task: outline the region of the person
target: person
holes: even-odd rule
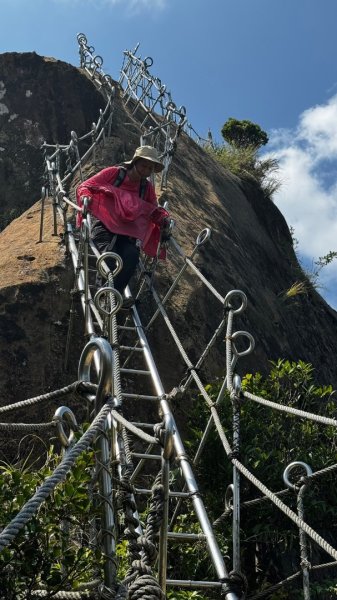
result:
[[[76,191],[77,202],[79,206],[83,207],[83,197],[89,197],[88,211],[92,214],[92,223],[91,236],[96,246],[101,253],[111,251],[120,255],[124,266],[114,279],[114,286],[122,295],[137,267],[141,249],[149,256],[157,256],[163,230],[167,231],[170,221],[168,212],[158,205],[156,194],[154,187],[148,178],[154,173],[160,173],[164,167],[158,152],[154,147],[145,145],[136,149],[131,160],[122,163],[102,170],[79,185]],[[112,271],[115,267],[115,261],[111,259],[106,259],[108,266]],[[165,249],[161,248],[159,254],[159,258],[165,258]],[[82,213],[78,212],[77,225],[81,225]],[[124,299],[124,306],[128,303]]]

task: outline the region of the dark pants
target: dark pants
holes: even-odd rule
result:
[[[92,228],[92,238],[96,246],[100,253],[107,252],[114,252],[122,258],[123,263],[123,267],[119,274],[114,279],[114,286],[118,291],[122,293],[128,284],[138,265],[140,251],[136,243],[136,239],[122,235],[113,233],[106,229],[104,225],[96,219]],[[106,263],[113,272],[116,265],[115,260],[107,258]]]

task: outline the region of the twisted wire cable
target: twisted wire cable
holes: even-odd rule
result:
[[[64,456],[61,462],[56,468],[52,475],[47,478],[34,495],[22,508],[16,516],[3,530],[0,534],[0,551],[11,543],[17,534],[25,525],[37,511],[40,506],[46,499],[57,485],[65,480],[68,473],[81,453],[85,451],[91,444],[97,433],[102,427],[113,405],[113,401],[110,397],[88,429],[77,443]]]
[[[35,590],[30,592],[30,597],[43,598],[52,598],[56,600],[99,600],[100,597],[98,593],[93,591],[77,591],[79,592],[64,591],[52,592],[52,597],[50,592],[46,590]]]
[[[21,408],[34,405],[46,400],[53,400],[58,398],[69,394],[78,390],[78,385],[84,382],[77,381],[58,390],[57,390],[25,400],[8,405],[0,408],[0,414],[8,412]]]
[[[291,583],[302,575],[302,571],[297,571],[295,573],[274,585],[273,585],[262,591],[252,595],[248,595],[248,600],[259,600],[262,598],[268,597],[270,594],[279,589],[286,586]],[[317,571],[322,569],[335,567],[337,566],[337,562],[333,560],[333,562],[316,565],[311,566],[311,571]]]
[[[120,414],[117,410],[112,410],[111,413],[114,418],[117,421],[132,433],[139,438],[148,443],[153,444],[158,444],[158,440],[155,437],[151,436],[139,428],[134,425]]]
[[[270,401],[246,391],[243,391],[243,396],[256,402],[274,409],[291,414],[327,425],[337,426],[337,420],[312,413],[307,412],[296,408],[280,404]]]
[[[29,423],[0,423],[0,431],[3,431],[9,433],[20,431],[24,432],[24,433],[41,431],[52,431],[56,426],[56,421],[51,421],[53,422],[33,424]]]
[[[276,494],[272,492],[245,467],[233,454],[218,416],[216,413],[213,417],[225,450],[233,465],[258,489],[267,497],[289,518],[333,558],[337,560],[337,550],[335,549],[293,511],[280,500]],[[233,386],[233,376],[231,367],[232,351],[231,337],[232,333],[232,324],[234,311],[230,308],[228,312],[228,323],[226,341],[226,353],[227,385],[232,395],[235,393]],[[214,408],[210,407],[213,415]]]
[[[152,575],[152,568],[157,556],[157,551],[155,543],[156,535],[159,531],[162,520],[164,503],[164,488],[161,482],[162,475],[159,471],[152,488],[151,502],[148,514],[144,533],[135,540],[133,546],[133,551],[138,552],[139,558],[134,559],[126,577],[123,582],[128,587],[128,597],[132,600],[142,599],[153,600],[165,600],[165,596],[158,582]]]

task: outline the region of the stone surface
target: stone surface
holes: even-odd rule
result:
[[[90,130],[92,122],[98,118],[99,110],[105,103],[90,81],[78,69],[67,63],[51,58],[43,57],[33,53],[0,53],[0,230],[11,220],[33,204],[40,195],[43,182],[43,155],[40,148],[44,142],[64,144],[69,143],[72,129],[80,136]]]
[[[281,358],[311,362],[315,368],[317,381],[337,386],[335,359],[337,348],[337,315],[309,284],[305,294],[285,299],[286,290],[303,277],[293,249],[291,236],[285,220],[276,206],[265,198],[255,182],[238,178],[227,172],[184,133],[179,139],[166,190],[157,189],[162,202],[166,200],[176,224],[175,237],[187,255],[191,254],[197,234],[206,226],[212,229],[211,239],[195,256],[195,263],[202,273],[224,297],[231,289],[240,289],[248,296],[247,310],[235,319],[234,330],[247,330],[255,337],[256,347],[253,354],[240,360],[237,370],[241,375],[248,371],[268,370],[270,360]],[[0,386],[1,404],[38,394],[77,379],[76,366],[84,341],[82,317],[77,318],[77,341],[72,348],[72,364],[69,372],[65,373],[63,368],[68,328],[71,291],[73,284],[72,264],[66,254],[62,237],[52,235],[53,228],[50,207],[44,226],[43,242],[39,245],[40,204],[33,204],[39,197],[37,181],[38,169],[26,171],[31,193],[31,207],[0,234],[1,300],[0,361],[3,376]],[[196,362],[221,319],[223,307],[189,269],[168,303],[167,310],[192,363]],[[121,101],[117,96],[111,137],[97,153],[95,164],[88,163],[84,170],[84,178],[101,168],[131,157],[139,141],[139,126],[137,117],[124,109]],[[170,337],[163,320],[160,316],[148,335],[167,392],[186,375],[186,367]],[[79,116],[65,110],[74,97],[63,88],[64,99],[50,101],[55,119],[64,124],[66,112],[69,130],[79,128],[98,118],[91,113],[78,123]],[[54,87],[51,65],[56,62],[31,55],[30,60],[39,64],[35,87],[22,83],[22,90],[32,90],[39,105],[39,91],[44,94],[44,85],[51,91]],[[209,380],[224,372],[224,332],[202,368],[202,375]],[[164,295],[181,264],[170,250],[168,260],[160,264],[155,277],[156,286]],[[56,60],[58,77],[68,77],[70,90],[90,86],[92,97],[98,96],[85,75],[72,67]],[[6,92],[1,101],[11,108],[8,114],[14,114],[9,67],[15,61],[16,69],[20,70],[20,55],[8,55]],[[40,117],[38,130],[46,137],[58,135],[58,127],[50,125],[47,112]],[[10,194],[13,202],[24,194],[24,181],[14,177]],[[145,323],[150,314],[151,300],[145,291],[141,297],[140,311]],[[24,128],[17,119],[11,119],[18,126],[13,137],[24,146]],[[79,179],[76,175],[67,190],[72,200]],[[21,55],[24,69],[27,59],[26,55]],[[0,171],[1,188],[5,181]],[[4,65],[6,56],[1,56]]]

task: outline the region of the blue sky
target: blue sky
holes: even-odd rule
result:
[[[217,141],[221,140],[220,128],[229,117],[253,120],[269,134],[270,142],[265,150],[280,160],[282,186],[275,199],[299,243],[298,250],[304,265],[310,270],[317,258],[337,249],[337,38],[336,34],[337,0],[0,0],[0,52],[16,52],[35,51],[40,55],[51,56],[77,66],[79,62],[76,34],[82,32],[103,60],[103,70],[117,80],[123,59],[123,50],[134,48],[138,42],[141,57],[151,56],[154,61],[151,72],[165,83],[177,105],[186,105],[188,120],[201,136],[206,136],[209,127]],[[320,293],[337,309],[337,260],[322,270]]]

